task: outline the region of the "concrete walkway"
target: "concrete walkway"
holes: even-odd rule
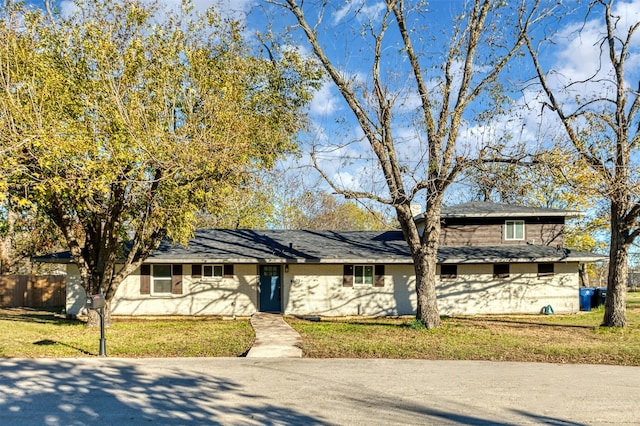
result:
[[[256,340],[246,356],[250,358],[302,358],[302,340],[299,334],[285,322],[281,314],[259,312],[252,316],[250,322],[255,332]]]

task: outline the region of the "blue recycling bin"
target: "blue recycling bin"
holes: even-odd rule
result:
[[[595,289],[591,287],[583,287],[579,289],[579,306],[581,311],[591,311],[591,300],[595,292]]]

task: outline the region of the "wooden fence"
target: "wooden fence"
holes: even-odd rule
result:
[[[0,277],[0,307],[24,307],[37,308],[65,306],[66,290],[66,277],[63,275],[6,275]]]

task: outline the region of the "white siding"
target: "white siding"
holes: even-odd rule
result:
[[[76,265],[70,264],[67,267],[66,298],[66,311],[67,315],[78,315],[86,313],[86,293],[81,285],[79,271]]]
[[[572,313],[579,310],[578,290],[579,286],[577,263],[555,263],[555,275],[544,277],[537,277],[537,264],[510,264],[510,276],[506,278],[493,278],[493,266],[489,264],[472,264],[458,265],[458,274],[456,279],[441,279],[437,287],[438,303],[441,315],[522,313],[527,314],[539,313],[544,306],[551,305],[556,313]]]
[[[579,311],[577,263],[556,263],[554,276],[537,277],[537,264],[511,264],[509,278],[494,279],[492,264],[458,265],[458,278],[439,280],[437,286],[440,315],[520,313],[526,314],[539,313],[544,306],[551,305],[556,313],[568,313]],[[385,264],[385,287],[355,284],[351,287],[342,287],[343,264],[289,264],[287,272],[283,267],[282,292],[282,309],[285,314],[300,315],[338,316],[360,315],[373,316],[414,314],[416,305],[415,279],[412,265]],[[183,294],[156,296],[140,294],[140,281],[139,272],[134,273],[121,284],[111,304],[112,314],[117,315],[227,315],[247,316],[256,313],[258,304],[258,266],[235,264],[233,278],[207,279],[192,279],[190,265],[183,265]],[[68,269],[67,294],[67,314],[83,314],[85,295],[79,283],[77,268],[71,265]]]
[[[285,274],[283,286],[283,309],[285,314],[298,315],[338,316],[359,315],[375,316],[392,315],[408,315],[415,312],[415,297],[413,288],[412,265],[385,265],[385,287],[375,287],[371,285],[361,285],[355,284],[351,287],[343,287],[343,264],[290,264],[289,272]]]

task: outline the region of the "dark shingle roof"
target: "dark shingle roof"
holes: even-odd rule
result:
[[[193,263],[198,262],[267,262],[271,261],[328,262],[339,260],[361,261],[365,259],[373,261],[380,260],[402,262],[410,261],[410,255],[401,231],[370,232],[366,231],[342,231],[276,230],[240,230],[205,229],[197,231],[186,248],[166,241],[149,257],[148,262],[172,259],[189,260]]]
[[[412,263],[412,259],[401,231],[350,231],[346,232],[328,231],[282,230],[223,230],[210,229],[197,231],[187,248],[165,242],[147,261],[151,263],[178,261],[189,263],[258,263],[262,262],[297,263],[355,263],[359,262]],[[594,261],[601,260],[603,256],[548,246],[524,245],[443,247],[439,248],[438,259],[439,263],[476,263]]]
[[[574,211],[536,207],[532,207],[484,202],[470,202],[442,208],[441,217],[445,219],[450,218],[487,217],[574,217],[582,215],[579,211]]]
[[[350,263],[413,263],[401,231],[345,231],[275,230],[242,230],[204,229],[197,231],[186,247],[166,241],[147,259],[148,263]],[[488,246],[441,246],[438,255],[438,263],[502,263],[547,262],[590,262],[604,259],[601,255],[548,246],[522,244],[518,245]],[[34,261],[54,263],[71,263],[72,259],[68,252],[36,257]]]

